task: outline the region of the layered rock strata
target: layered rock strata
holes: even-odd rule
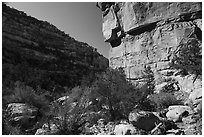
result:
[[[28,63],[28,66],[36,69],[46,71],[46,74],[50,75],[52,79],[55,83],[63,86],[66,85],[73,86],[77,84],[84,75],[87,75],[91,72],[101,71],[108,67],[108,60],[97,52],[97,50],[86,43],[78,41],[58,29],[53,25],[45,21],[40,21],[33,17],[27,15],[24,12],[11,8],[3,3],[2,6],[2,55],[3,67],[7,64],[11,64],[14,66],[21,63],[26,62]],[[3,72],[4,74],[7,72]],[[63,76],[63,80],[61,80]]]
[[[103,18],[102,30],[106,42],[109,42],[111,46],[109,56],[109,63],[110,67],[115,68],[123,68],[125,72],[128,79],[134,82],[144,80],[144,71],[146,66],[150,66],[152,71],[153,71],[156,82],[163,77],[169,77],[173,76],[178,82],[181,89],[190,92],[195,89],[201,89],[201,80],[193,80],[191,76],[182,77],[175,75],[175,71],[170,67],[170,63],[172,59],[174,52],[177,50],[180,43],[187,39],[195,38],[197,41],[201,42],[202,32],[202,7],[201,3],[195,2],[148,2],[123,2],[109,3],[104,2],[96,4],[102,10]]]

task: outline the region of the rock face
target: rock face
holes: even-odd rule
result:
[[[108,67],[108,60],[97,52],[97,50],[86,43],[81,42],[77,41],[73,38],[58,29],[53,25],[45,21],[41,21],[34,18],[25,14],[25,13],[9,7],[2,3],[2,55],[3,67],[3,73],[7,73],[7,77],[11,72],[4,72],[8,70],[7,67],[13,68],[12,71],[16,69],[20,70],[14,67],[20,64],[21,67],[23,63],[32,68],[39,71],[39,72],[46,71],[46,75],[49,75],[53,82],[62,86],[66,84],[73,86],[77,83],[79,83],[80,79],[91,72],[101,71]],[[20,79],[16,78],[15,81]]]
[[[142,72],[144,71],[144,65],[150,65],[152,70],[162,73],[165,73],[169,68],[169,62],[171,59],[172,54],[177,48],[182,39],[196,36],[201,37],[201,22],[202,8],[201,3],[180,3],[172,2],[174,3],[162,2],[119,2],[109,6],[106,10],[107,14],[104,14],[103,19],[103,33],[106,41],[111,44],[109,59],[109,63],[111,67],[116,68],[122,67],[125,71],[128,78],[132,80],[139,79],[143,78]]]
[[[104,35],[105,41],[110,43],[111,46],[109,56],[109,65],[113,68],[123,68],[127,78],[134,83],[142,83],[145,79],[144,72],[146,67],[150,66],[154,74],[155,83],[157,88],[164,85],[167,78],[173,78],[176,82],[176,89],[187,93],[191,93],[190,98],[193,101],[201,99],[202,84],[202,80],[197,78],[194,74],[190,73],[184,75],[184,76],[178,73],[180,70],[171,66],[172,61],[181,44],[186,44],[188,40],[194,39],[200,43],[202,43],[202,4],[197,2],[131,2],[123,2],[107,3],[103,2],[98,4],[102,11],[103,17],[103,28],[102,30]],[[201,47],[197,53],[201,54]],[[199,59],[201,64],[202,54]],[[184,68],[188,71],[189,67]],[[159,88],[158,90],[155,92],[159,92]]]

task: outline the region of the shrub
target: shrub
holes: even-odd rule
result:
[[[65,101],[64,104],[62,104],[54,103],[50,112],[53,115],[54,119],[56,118],[60,118],[57,120],[54,120],[54,121],[56,125],[57,125],[59,130],[58,131],[56,134],[64,134],[62,135],[69,134],[78,134],[82,132],[82,131],[81,127],[85,124],[86,120],[85,118],[84,120],[85,115],[88,111],[87,107],[88,107],[89,102],[89,98],[86,96],[89,94],[90,88],[86,87],[81,87],[77,86],[71,90],[71,94],[69,96]]]
[[[106,118],[102,116],[104,115],[109,116],[109,120],[113,121],[118,119],[127,118],[130,111],[132,111],[135,105],[140,102],[141,99],[146,97],[146,94],[142,94],[150,87],[144,86],[141,88],[137,88],[127,81],[124,73],[120,70],[107,69],[106,71],[101,74],[96,76],[96,80],[88,87],[84,86],[84,85],[80,87],[76,87],[71,90],[71,94],[69,94],[69,98],[64,106],[56,106],[54,107],[56,111],[51,112],[56,112],[54,117],[60,116],[62,120],[57,124],[60,130],[58,134],[76,134],[80,133],[83,129],[83,125],[87,122],[93,124],[100,118]],[[69,105],[74,103],[77,105],[73,108]],[[97,116],[98,112],[104,112],[98,115]]]
[[[158,111],[159,111],[163,109],[167,108],[171,105],[176,105],[181,104],[181,101],[176,99],[176,98],[173,94],[169,93],[165,93],[161,92],[157,94],[153,94],[148,97],[148,100],[151,102],[149,103],[155,106],[155,110]]]
[[[15,83],[15,87],[13,93],[8,96],[5,97],[9,100],[7,100],[7,103],[16,103],[14,102],[21,103],[26,103],[34,106],[40,109],[44,107],[49,105],[49,102],[43,94],[40,95],[36,94],[34,90],[30,87],[25,85],[25,84],[18,81],[18,82]]]
[[[92,100],[98,104],[100,104],[103,108],[107,110],[111,116],[111,119],[114,120],[122,118],[127,118],[128,114],[139,101],[143,96],[141,90],[135,88],[131,83],[127,81],[123,71],[119,70],[107,69],[105,72],[100,75],[97,76],[97,79],[92,86],[93,88],[90,95],[91,95]]]

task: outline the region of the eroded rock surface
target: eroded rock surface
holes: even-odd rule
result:
[[[201,3],[194,2],[190,3],[180,2],[134,2],[117,2],[107,6],[104,6],[108,3],[103,3],[103,11],[106,11],[107,13],[103,15],[103,32],[105,39],[105,41],[110,43],[111,47],[109,57],[109,65],[113,68],[124,68],[127,78],[133,81],[141,81],[144,77],[144,70],[145,66],[150,66],[155,75],[158,74],[162,75],[158,77],[155,76],[156,81],[162,76],[174,77],[178,80],[180,87],[188,92],[191,92],[188,90],[198,88],[199,83],[196,86],[192,84],[185,85],[185,78],[181,78],[181,76],[175,76],[176,72],[170,67],[170,63],[172,59],[173,53],[177,50],[180,43],[185,39],[195,38],[199,41],[201,41],[202,29],[202,8]],[[189,83],[194,82],[194,79],[188,80]],[[190,89],[186,87],[191,85]]]
[[[170,120],[177,121],[184,120],[183,125],[184,126],[177,130],[170,131],[169,134],[194,134],[196,128],[196,124],[194,125],[190,121],[187,125],[185,121],[192,115],[195,115],[196,113],[201,114],[202,108],[202,78],[198,76],[202,73],[202,29],[202,4],[198,2],[121,2],[109,3],[103,2],[98,4],[104,6],[97,6],[102,9],[103,19],[103,29],[102,29],[105,41],[110,43],[109,62],[109,66],[113,68],[122,68],[126,75],[127,79],[136,84],[145,82],[145,69],[148,65],[154,73],[155,89],[154,93],[157,94],[161,92],[166,92],[173,93],[178,100],[185,102],[183,107],[171,108],[167,114],[167,116]],[[179,68],[172,65],[175,55],[182,52],[181,45],[189,45],[196,48],[196,44],[190,43],[191,40],[195,41],[200,44],[196,53],[198,58],[194,59],[190,57],[192,62],[198,62],[190,67],[189,66],[183,67],[185,71],[182,72]],[[191,67],[199,67],[196,74],[191,72]],[[183,54],[190,53],[185,51]],[[152,124],[146,124],[143,126],[150,125]],[[150,130],[155,127],[151,126]],[[192,120],[196,120],[193,117]],[[135,114],[136,117],[139,117]]]

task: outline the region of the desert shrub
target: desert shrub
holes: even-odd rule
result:
[[[44,106],[48,106],[49,104],[49,102],[43,94],[39,95],[35,93],[35,89],[34,91],[33,88],[30,87],[25,85],[25,84],[18,81],[15,83],[15,87],[12,94],[10,94],[10,95],[3,97],[7,99],[7,103],[26,103],[34,106],[38,108],[43,108]]]
[[[81,129],[83,125],[84,125],[86,121],[85,116],[88,111],[89,102],[89,98],[88,96],[90,89],[91,88],[85,87],[81,87],[77,86],[70,91],[71,93],[68,98],[67,98],[63,104],[54,103],[52,106],[51,112],[54,118],[59,118],[56,120],[54,120],[55,124],[57,125],[59,130],[58,131],[56,134],[64,134],[62,135],[69,134],[77,134],[81,133],[82,129]]]
[[[96,76],[96,80],[88,87],[84,86],[78,86],[72,89],[70,95],[69,93],[69,98],[65,106],[56,106],[56,111],[54,118],[58,116],[63,117],[62,120],[57,122],[61,122],[56,125],[60,125],[60,132],[57,134],[77,134],[81,132],[84,124],[88,122],[88,123],[92,125],[97,122],[98,118],[105,118],[105,120],[107,115],[108,121],[113,121],[118,119],[127,118],[129,113],[129,112],[133,110],[135,105],[140,102],[141,99],[146,97],[146,94],[142,94],[150,87],[145,86],[138,88],[134,86],[128,81],[127,81],[125,76],[123,72],[120,70],[109,69],[104,72]],[[71,108],[70,104],[74,104],[72,103],[76,103],[74,108]],[[98,113],[100,115],[94,115]]]
[[[129,81],[127,81],[123,71],[118,69],[114,70],[112,69],[108,69],[101,74],[95,75],[95,80],[91,79],[91,82],[86,83],[81,86],[74,87],[67,95],[69,96],[63,105],[59,104],[53,104],[50,112],[53,118],[51,120],[55,121],[59,128],[59,132],[56,134],[80,134],[83,130],[84,125],[88,122],[90,126],[91,125],[95,124],[100,118],[107,119],[107,121],[113,121],[118,119],[127,118],[129,113],[129,112],[133,110],[135,105],[141,103],[142,101],[154,88],[152,75],[146,76],[147,84],[141,87],[136,87],[132,85]],[[151,74],[150,70],[147,74]],[[149,79],[147,78],[152,77]]]
[[[129,113],[133,108],[139,101],[143,96],[144,91],[138,89],[129,82],[127,81],[123,71],[118,69],[115,70],[111,69],[107,69],[105,72],[100,75],[97,76],[97,79],[92,86],[93,88],[90,95],[92,100],[103,108],[107,110],[111,116],[111,119],[114,120],[122,118],[126,118]]]
[[[149,95],[148,100],[151,102],[149,103],[155,106],[154,110],[155,109],[157,111],[159,111],[163,109],[167,108],[171,105],[177,105],[182,103],[181,101],[176,99],[176,98],[173,94],[169,93],[165,93],[161,92],[157,94],[153,94]]]

